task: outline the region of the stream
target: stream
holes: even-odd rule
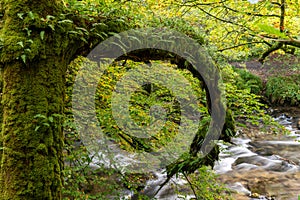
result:
[[[236,138],[232,138],[231,144],[220,144],[222,150],[220,154],[220,160],[215,163],[214,171],[219,175],[218,179],[228,187],[233,190],[233,199],[244,200],[268,199],[279,200],[298,200],[298,195],[300,195],[300,132],[297,127],[295,118],[283,114],[275,116],[275,120],[286,127],[290,134],[286,135],[262,134],[257,134],[260,136],[251,139],[243,134],[238,135]],[[187,187],[187,181],[183,178],[178,177],[173,179],[155,194],[159,187],[166,179],[166,174],[161,171],[154,172],[156,179],[148,180],[145,187],[141,193],[151,197],[155,195],[155,199],[161,200],[194,199],[193,193]],[[122,199],[137,199],[137,197],[128,189]],[[186,195],[179,197],[174,189],[174,184],[181,192]]]
[[[223,145],[224,149],[220,155],[221,159],[216,164],[214,168],[215,172],[220,175],[219,179],[231,189],[239,193],[234,195],[234,199],[278,199],[297,200],[300,193],[300,132],[296,126],[296,119],[283,114],[281,114],[274,119],[287,128],[291,133],[287,135],[273,135],[275,134],[266,135],[262,134],[258,138],[250,139],[245,136],[241,136],[232,139],[232,145]]]

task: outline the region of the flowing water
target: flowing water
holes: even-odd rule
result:
[[[227,187],[235,191],[234,198],[239,200],[248,199],[252,200],[257,199],[292,200],[298,200],[300,193],[300,133],[295,124],[295,118],[285,116],[284,114],[274,118],[291,132],[289,135],[277,135],[271,134],[267,135],[261,134],[261,136],[251,139],[243,135],[237,137],[232,139],[232,144],[228,145],[220,144],[222,149],[220,156],[220,161],[216,162],[214,170],[219,176],[219,180],[227,185]],[[191,190],[187,189],[187,183],[185,179],[181,178],[174,178],[167,184],[156,194],[160,186],[166,180],[166,174],[161,171],[154,172],[156,178],[147,182],[145,187],[142,193],[159,200],[194,199]],[[135,195],[130,191],[126,191],[122,199],[137,199]],[[174,185],[181,190],[181,192],[187,194],[183,197],[175,194]]]
[[[235,196],[236,199],[280,199],[297,200],[300,193],[300,133],[295,124],[296,123],[294,118],[281,115],[274,120],[276,120],[283,125],[290,131],[290,135],[284,135],[280,136],[276,135],[266,135],[253,139],[252,140],[244,136],[232,139],[233,144],[227,146],[223,145],[224,150],[221,154],[221,160],[216,164],[215,169],[216,173],[220,174],[220,180],[230,188],[240,193]]]

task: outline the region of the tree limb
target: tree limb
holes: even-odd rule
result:
[[[225,5],[223,7],[233,12],[237,13],[244,14],[252,16],[265,17],[276,17],[280,18],[282,16],[274,14],[267,15],[261,14],[257,14],[249,12],[242,12],[229,7]]]
[[[283,44],[284,43],[279,42],[277,43],[270,48],[264,52],[258,60],[259,62],[263,63],[266,57],[271,53],[281,48],[282,48]]]
[[[265,43],[263,42],[250,42],[246,43],[240,44],[233,46],[221,49],[217,50],[220,52],[227,50],[233,49],[239,47],[247,45],[256,44],[261,43]]]

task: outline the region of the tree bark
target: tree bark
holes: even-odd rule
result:
[[[1,29],[0,63],[3,71],[3,93],[2,97],[3,115],[2,131],[0,137],[1,141],[0,194],[0,200],[15,200],[24,199],[29,200],[46,199],[61,199],[63,160],[62,156],[63,140],[62,119],[64,100],[64,86],[66,69],[70,56],[65,51],[69,43],[63,34],[62,30],[51,31],[45,27],[41,18],[48,15],[57,16],[62,12],[62,5],[60,1],[54,0],[29,1],[25,0],[9,0],[0,2],[4,7],[5,12]],[[41,37],[42,30],[45,35]]]
[[[63,135],[62,128],[62,119],[60,116],[63,112],[64,80],[64,74],[66,63],[63,66],[64,61],[54,56],[53,58],[45,60],[40,60],[27,68],[20,62],[16,62],[8,64],[4,67],[3,113],[3,149],[1,169],[1,190],[0,199],[60,199],[61,197],[63,160],[62,159]]]

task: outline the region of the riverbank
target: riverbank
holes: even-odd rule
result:
[[[233,62],[232,65],[240,69],[245,69],[249,72],[259,77],[263,83],[262,95],[264,95],[263,100],[273,107],[269,109],[269,113],[281,124],[288,130],[288,134],[280,134],[272,132],[272,129],[267,131],[261,131],[262,127],[245,124],[246,127],[240,128],[238,137],[232,139],[232,144],[223,146],[224,150],[220,155],[221,159],[215,167],[215,171],[219,174],[218,180],[226,185],[231,189],[236,192],[232,195],[234,199],[244,200],[263,199],[298,200],[300,193],[300,119],[300,108],[297,106],[290,106],[291,98],[289,97],[280,101],[280,99],[275,99],[273,94],[266,94],[266,91],[270,85],[268,81],[278,77],[279,83],[274,82],[273,91],[279,93],[278,95],[288,95],[288,89],[284,89],[280,84],[287,85],[290,83],[284,83],[288,78],[300,74],[299,58],[295,56],[274,54],[268,58],[264,64],[259,63],[256,59],[245,62]],[[299,106],[297,96],[300,90],[296,89],[291,89],[290,93],[294,93],[295,98],[294,103]],[[279,91],[281,87],[284,91]]]

